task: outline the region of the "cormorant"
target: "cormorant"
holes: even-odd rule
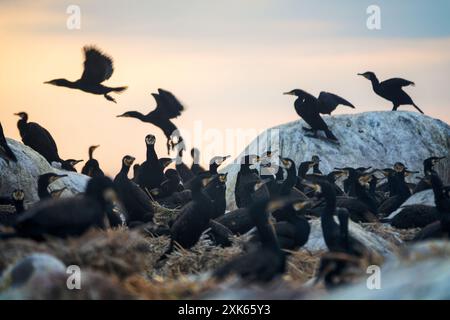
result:
[[[155,148],[156,136],[150,134],[145,137],[146,151],[146,160],[140,165],[137,177],[137,184],[145,190],[149,191],[155,188],[158,188],[164,180],[164,174],[163,169],[159,161],[156,153]]]
[[[85,164],[83,167],[81,173],[91,177],[99,177],[104,176],[104,172],[101,169],[99,163],[96,159],[93,158],[93,152],[100,146],[98,145],[94,145],[89,147],[88,151],[89,159]]]
[[[213,202],[209,197],[202,189],[208,184],[211,179],[208,175],[200,175],[195,177],[192,186],[192,200],[181,209],[181,211],[171,226],[171,241],[169,247],[159,260],[163,260],[167,255],[173,251],[175,242],[182,247],[188,249],[195,245],[204,231],[208,228],[210,218],[214,210]]]
[[[131,224],[143,222],[151,222],[153,219],[153,215],[154,211],[147,193],[143,190],[135,183],[128,178],[128,173],[135,159],[134,157],[127,155],[122,158],[122,166],[120,172],[115,176],[114,182],[121,200],[128,214],[127,223]]]
[[[330,130],[325,122],[320,115],[319,105],[319,101],[315,97],[308,93],[299,89],[295,89],[291,91],[283,94],[298,96],[294,104],[297,113],[311,128],[302,127],[307,131],[312,131],[315,137],[317,136],[317,131],[324,131],[328,139],[337,142],[338,140]]]
[[[258,174],[252,169],[249,167],[260,161],[260,157],[255,155],[247,155],[241,159],[240,170],[238,174],[236,179],[235,190],[235,199],[237,207],[240,208],[247,207],[254,201],[251,190],[255,183],[260,182],[261,180]],[[258,192],[262,192],[260,195],[264,197],[269,196],[269,192],[266,185],[264,185],[261,191],[259,189]]]
[[[179,133],[177,127],[170,120],[182,115],[181,114],[184,110],[183,106],[175,96],[170,92],[162,89],[158,89],[158,93],[152,93],[157,105],[155,109],[146,115],[136,111],[129,111],[117,116],[118,117],[129,117],[138,119],[144,122],[150,123],[160,128],[164,133],[167,139],[167,150],[169,155],[171,149],[173,150],[176,145],[181,144],[181,149],[185,149],[182,144],[183,140]],[[172,141],[174,137],[178,138],[177,142]]]
[[[194,175],[197,175],[201,173],[207,171],[199,164],[200,162],[200,153],[199,149],[196,148],[192,148],[190,153],[193,160],[191,167],[192,168],[190,168]]]
[[[445,159],[445,157],[429,157],[423,161],[424,175],[425,175],[416,186],[414,189],[413,193],[417,193],[431,188],[431,183],[430,178],[429,178],[431,174],[436,174],[436,171],[434,170],[434,166],[438,164],[440,160]]]
[[[389,215],[396,210],[411,196],[411,192],[408,186],[405,181],[405,171],[404,173],[405,166],[402,171],[400,168],[402,168],[396,164],[395,171],[391,179],[391,187],[393,191],[394,195],[387,199],[382,203],[380,205],[378,209],[379,214],[385,217]]]
[[[173,160],[175,160],[175,167],[177,171],[180,176],[182,181],[185,185],[185,189],[190,189],[190,185],[186,184],[192,182],[195,177],[194,173],[192,172],[188,166],[184,163],[182,159],[183,151],[184,150],[180,149],[177,154],[177,157]]]
[[[371,81],[373,89],[376,94],[393,103],[393,107],[392,111],[396,111],[400,105],[411,105],[415,107],[419,112],[423,114],[423,111],[415,104],[411,98],[402,88],[410,85],[414,86],[416,84],[414,82],[399,78],[394,78],[386,80],[380,83],[374,72],[366,72],[364,73],[359,73],[358,75],[362,76]]]
[[[318,109],[321,114],[329,114],[329,115],[340,105],[344,105],[354,109],[355,107],[353,104],[341,97],[335,94],[327,92],[321,92],[317,100],[318,104]]]
[[[108,95],[111,92],[121,93],[128,88],[126,86],[116,87],[107,87],[102,84],[101,83],[110,78],[114,72],[112,58],[103,53],[98,49],[92,46],[85,46],[83,49],[85,58],[84,65],[84,69],[81,78],[75,81],[70,81],[66,79],[55,79],[43,83],[75,89],[78,89],[89,93],[102,95],[109,101],[116,103],[115,99]]]
[[[273,201],[271,202],[268,199],[255,202],[249,209],[249,214],[253,222],[257,229],[261,243],[261,246],[248,253],[239,256],[228,262],[214,272],[213,276],[221,280],[231,274],[235,274],[247,282],[269,282],[276,277],[281,275],[285,272],[286,266],[286,256],[281,249],[273,228],[269,221],[269,214],[282,206],[283,201]]]
[[[320,160],[319,156],[315,155],[313,155],[311,159],[312,162],[314,162],[313,169],[313,173],[316,174],[322,174],[322,172],[319,167],[320,163]]]
[[[204,189],[204,191],[212,201],[214,209],[211,215],[211,219],[215,219],[225,214],[226,206],[226,189],[227,173],[223,174],[217,174],[212,176],[212,180],[208,183]]]
[[[45,235],[49,235],[63,238],[71,236],[78,236],[82,234],[92,227],[104,228],[105,214],[108,219],[111,226],[116,226],[120,224],[119,220],[113,211],[113,204],[116,200],[116,193],[112,181],[106,177],[92,178],[88,183],[87,188],[85,193],[75,197],[59,199],[51,199],[40,202],[28,210],[24,212],[18,217],[13,225],[15,232],[10,234],[0,234],[0,238],[20,237],[31,238],[37,240],[44,240]]]
[[[225,156],[216,156],[211,159],[209,165],[209,173],[212,175],[217,175],[219,166],[223,164],[227,159],[231,157],[232,156],[229,155]]]
[[[133,166],[133,174],[132,181],[136,183],[137,183],[139,168],[140,170],[140,164],[136,163]]]
[[[63,160],[59,157],[57,146],[53,138],[49,132],[44,128],[38,124],[34,122],[28,122],[28,115],[25,111],[13,114],[21,117],[17,124],[22,140],[24,144],[30,147],[40,154],[48,161],[50,165],[54,162],[58,162],[61,163],[63,169],[73,171],[75,170],[68,161]]]
[[[0,157],[4,159],[8,162],[10,161],[17,162],[17,159],[15,155],[10,148],[8,144],[4,135],[3,128],[0,122]]]
[[[67,175],[60,175],[53,173],[45,173],[47,174],[40,175],[38,179],[38,195],[41,201],[42,200],[52,198],[51,194],[48,190],[49,185],[58,180],[62,178],[67,177]]]
[[[77,172],[76,168],[75,167],[78,163],[82,162],[85,160],[68,159],[67,160],[63,160],[62,167],[62,169],[64,169],[68,171]]]
[[[167,169],[164,174],[165,180],[161,183],[160,187],[150,190],[151,194],[159,201],[159,198],[163,198],[171,196],[173,193],[182,191],[185,189],[181,183],[181,179],[178,174],[178,172],[174,169]]]

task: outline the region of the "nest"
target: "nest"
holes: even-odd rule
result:
[[[161,205],[157,202],[152,202],[152,205],[154,209],[155,214],[154,215],[154,222],[157,224],[166,226],[177,217],[180,211],[180,209],[173,209],[167,208]]]
[[[414,237],[420,230],[420,228],[406,229],[398,229],[391,226],[392,225],[377,223],[364,223],[366,224],[361,224],[363,228],[367,231],[375,234],[379,236],[389,242],[395,246],[401,246],[404,242],[411,241]]]

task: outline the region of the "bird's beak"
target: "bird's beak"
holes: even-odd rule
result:
[[[360,73],[356,74],[359,76],[365,77],[363,78],[369,79],[369,78],[366,74]]]
[[[19,113],[15,113],[12,115],[19,116],[20,118],[20,114]]]
[[[93,149],[96,149],[101,146],[99,145],[95,145],[94,144]]]
[[[75,162],[74,160],[74,165],[78,164],[79,163],[85,161],[83,160],[76,160]]]
[[[126,117],[126,115],[118,115],[115,117]]]
[[[290,92],[284,92],[283,95],[294,95],[294,93]]]

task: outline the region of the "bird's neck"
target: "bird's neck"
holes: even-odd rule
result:
[[[126,176],[128,176],[128,175],[130,168],[129,166],[123,165],[122,166],[120,172],[122,174]]]
[[[25,211],[24,205],[24,201],[22,200],[16,200],[15,199],[14,204],[16,211],[16,213],[21,213]]]
[[[140,120],[143,121],[145,120],[145,115],[142,114],[142,113],[135,111],[133,111],[129,113],[129,117],[135,118]]]
[[[147,162],[148,161],[158,161],[154,147],[154,145],[152,144],[147,144],[146,155]]]
[[[52,197],[51,196],[50,193],[49,194],[47,187],[48,189],[48,183],[40,181],[38,181],[38,195],[40,199],[41,200]]]
[[[380,84],[378,78],[375,76],[373,76],[370,80],[372,84],[373,89],[376,90],[374,89],[378,88],[379,84]]]
[[[219,174],[218,173],[217,171],[218,167],[215,163],[214,163],[212,164],[210,164],[209,169],[210,173],[213,175]]]

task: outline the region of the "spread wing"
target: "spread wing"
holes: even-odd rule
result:
[[[154,111],[161,115],[162,115],[166,118],[171,119],[175,118],[181,115],[181,112],[184,111],[184,107],[174,95],[170,92],[162,89],[158,89],[158,94],[154,93],[152,94],[155,99],[157,106]]]
[[[84,70],[82,75],[81,80],[85,82],[94,84],[98,84],[110,78],[113,73],[113,63],[112,58],[104,54],[96,48],[91,46],[87,46],[83,48],[85,57],[84,66]]]
[[[348,106],[352,108],[355,108],[353,104],[341,97],[335,94],[327,92],[321,92],[318,98],[319,102],[318,107],[319,105],[319,112],[323,114],[330,114],[336,109],[338,105],[344,105]]]
[[[413,87],[415,84],[415,83],[411,81],[400,78],[391,78],[393,79],[389,79],[382,82],[381,85],[391,87],[403,87],[412,85]]]

